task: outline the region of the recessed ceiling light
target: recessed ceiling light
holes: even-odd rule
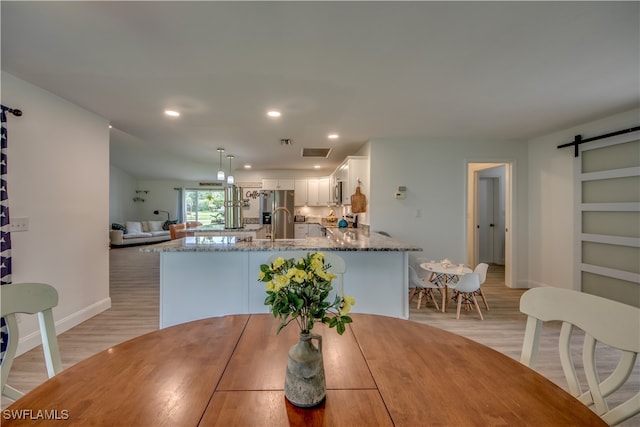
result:
[[[176,111],[172,110],[165,110],[165,115],[173,117],[179,117],[180,115],[180,113]]]
[[[113,127],[110,123],[109,128],[110,129],[114,128]]]
[[[314,167],[313,165],[314,169],[319,169],[322,167],[319,165],[314,165]]]
[[[244,164],[244,168],[247,169],[251,169],[252,165],[250,164]]]
[[[281,113],[279,111],[271,110],[272,111],[268,111],[267,114],[269,117],[276,118],[281,116]]]
[[[335,133],[332,133],[327,136],[329,140],[330,139],[337,139],[339,138],[339,134]]]

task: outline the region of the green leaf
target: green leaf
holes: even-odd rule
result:
[[[295,294],[291,294],[290,296],[296,309],[299,310],[303,307],[304,303],[304,300],[300,298],[296,295]]]
[[[345,330],[345,325],[352,322],[351,317],[339,315],[339,311],[344,299],[337,294],[331,303],[330,299],[333,288],[330,280],[326,280],[315,274],[311,267],[311,262],[318,252],[307,252],[306,257],[298,259],[284,259],[284,263],[278,268],[274,270],[273,265],[265,264],[260,264],[260,275],[264,277],[258,281],[268,283],[278,274],[286,274],[294,269],[310,273],[311,277],[300,283],[294,281],[277,292],[273,291],[266,291],[265,305],[270,306],[270,312],[281,321],[278,328],[278,333],[293,320],[298,324],[301,330],[311,330],[315,322],[321,322],[337,328],[338,333],[342,334]],[[325,272],[331,269],[331,265],[327,263],[321,267]]]

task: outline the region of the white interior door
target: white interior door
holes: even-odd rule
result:
[[[575,158],[575,186],[576,190],[575,207],[576,240],[575,265],[575,289],[619,301],[629,305],[640,306],[640,222],[640,131],[630,133],[598,140],[580,145],[579,156]]]
[[[494,191],[496,178],[480,178],[478,184],[478,228],[479,262],[486,263],[494,263],[495,227],[495,196]]]

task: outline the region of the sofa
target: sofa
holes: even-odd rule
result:
[[[137,245],[156,243],[170,240],[171,238],[167,222],[159,221],[128,221],[123,224],[113,223],[110,232],[110,246],[117,247]]]

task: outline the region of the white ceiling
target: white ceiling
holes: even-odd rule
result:
[[[217,146],[236,156],[234,166],[251,163],[255,170],[312,168],[317,162],[328,172],[370,138],[423,138],[520,141],[639,106],[640,18],[639,2],[55,2],[5,1],[1,2],[2,69],[109,119],[114,128],[111,132],[111,162],[139,177],[198,179],[213,178],[219,162]],[[302,147],[334,147],[329,159],[301,159]],[[284,114],[279,120],[269,120],[264,113],[274,107]],[[181,110],[182,117],[172,120],[162,114],[165,109]],[[332,131],[342,135],[336,143],[325,138]],[[292,138],[293,146],[281,146],[280,138]]]

